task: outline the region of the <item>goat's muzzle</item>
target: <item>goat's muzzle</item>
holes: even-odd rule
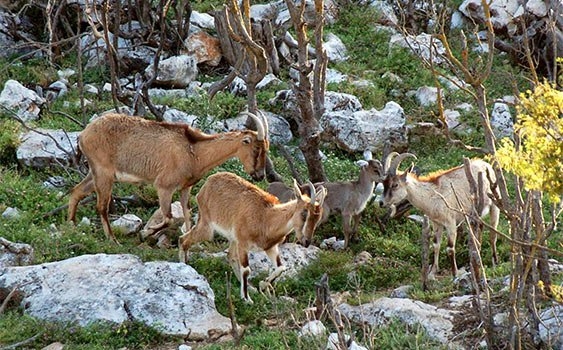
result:
[[[306,238],[302,238],[299,243],[301,243],[302,246],[306,248],[311,244],[311,240]]]
[[[265,177],[265,171],[263,170],[259,171],[256,171],[251,174],[250,175],[254,181],[262,181]]]

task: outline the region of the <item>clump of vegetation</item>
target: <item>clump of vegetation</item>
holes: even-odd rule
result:
[[[19,143],[19,134],[21,130],[20,125],[15,121],[9,119],[3,120],[0,119],[0,164],[14,164],[16,161],[16,150]]]
[[[563,120],[561,116],[563,112],[563,92],[558,90],[551,83],[545,82],[540,84],[532,91],[528,91],[520,96],[520,101],[517,109],[518,113],[515,130],[519,139],[515,141],[508,138],[501,139],[501,146],[497,151],[497,159],[503,168],[519,176],[524,180],[526,189],[530,190],[543,191],[548,197],[551,202],[559,202],[563,193],[563,180],[561,176],[563,169]]]

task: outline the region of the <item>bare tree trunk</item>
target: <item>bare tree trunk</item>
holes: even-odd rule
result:
[[[293,82],[292,86],[301,114],[298,120],[298,130],[301,140],[299,146],[306,160],[310,180],[314,182],[321,182],[327,180],[320,154],[321,131],[318,121],[324,112],[324,90],[327,59],[322,47],[323,7],[323,0],[315,0],[315,7],[317,14],[315,31],[316,35],[317,61],[314,68],[309,61],[308,52],[309,40],[307,36],[306,27],[303,16],[306,2],[302,1],[297,7],[293,0],[286,0],[294,28],[297,34],[298,50],[298,60],[297,69],[299,73],[299,78],[297,82]],[[315,69],[314,83],[315,91],[308,76]]]
[[[218,11],[215,16],[215,22],[224,56],[234,69],[227,77],[213,85],[210,89],[209,94],[211,99],[219,91],[227,86],[238,76],[245,81],[247,89],[247,104],[249,112],[256,114],[258,110],[256,94],[256,86],[264,77],[267,73],[273,70],[279,70],[279,64],[275,47],[270,21],[250,22],[250,5],[248,0],[243,0],[241,9],[236,1],[230,0],[223,11]],[[266,177],[269,182],[283,181],[282,177],[276,172],[272,160],[267,156],[266,165]],[[250,116],[246,121],[246,126],[250,129],[257,130],[253,120]]]

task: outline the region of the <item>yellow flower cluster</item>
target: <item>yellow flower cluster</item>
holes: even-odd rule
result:
[[[563,304],[563,287],[559,285],[555,285],[549,284],[547,289],[545,285],[544,286],[544,282],[540,280],[537,284],[542,293],[548,297],[558,302]]]
[[[542,83],[537,86],[534,91],[528,91],[520,96],[520,103],[517,108],[517,120],[515,124],[515,132],[520,138],[521,144],[517,145],[509,138],[502,139],[496,154],[497,159],[502,168],[517,175],[524,181],[526,189],[543,191],[551,202],[559,202],[563,193],[563,141],[563,92],[558,90],[549,83]]]

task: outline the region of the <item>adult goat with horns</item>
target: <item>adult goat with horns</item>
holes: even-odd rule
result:
[[[151,121],[140,117],[117,114],[105,115],[93,121],[80,133],[78,148],[88,161],[89,171],[86,177],[72,189],[69,200],[68,219],[74,222],[78,203],[85,197],[95,191],[97,196],[97,207],[105,234],[111,240],[118,243],[108,221],[108,213],[113,182],[144,183],[152,183],[156,188],[164,220],[150,229],[159,229],[168,225],[171,219],[171,202],[175,190],[180,190],[180,200],[187,230],[191,227],[189,202],[191,187],[195,184],[211,170],[231,158],[237,158],[242,162],[245,171],[256,181],[262,180],[265,175],[266,156],[269,149],[268,126],[265,116],[260,117],[248,112],[243,112],[255,121],[257,131],[247,130],[208,134],[184,124]]]
[[[434,234],[434,260],[430,273],[431,278],[438,272],[438,261],[442,232],[444,228],[448,236],[448,246],[447,251],[451,263],[452,273],[455,277],[458,271],[455,254],[455,246],[458,226],[464,221],[465,217],[476,209],[469,182],[464,165],[449,169],[435,172],[426,176],[418,176],[412,172],[412,164],[409,170],[402,172],[397,171],[401,161],[408,157],[416,157],[409,153],[399,154],[394,152],[389,156],[394,159],[390,160],[387,175],[384,181],[384,191],[380,205],[392,208],[405,199],[429,217]],[[476,213],[482,218],[488,214],[490,215],[490,242],[492,251],[493,263],[497,263],[496,236],[496,228],[498,224],[500,211],[489,196],[492,192],[491,187],[496,181],[494,170],[490,164],[480,159],[474,159],[469,162],[471,174],[475,180],[482,174],[483,182],[482,190],[483,206]]]

